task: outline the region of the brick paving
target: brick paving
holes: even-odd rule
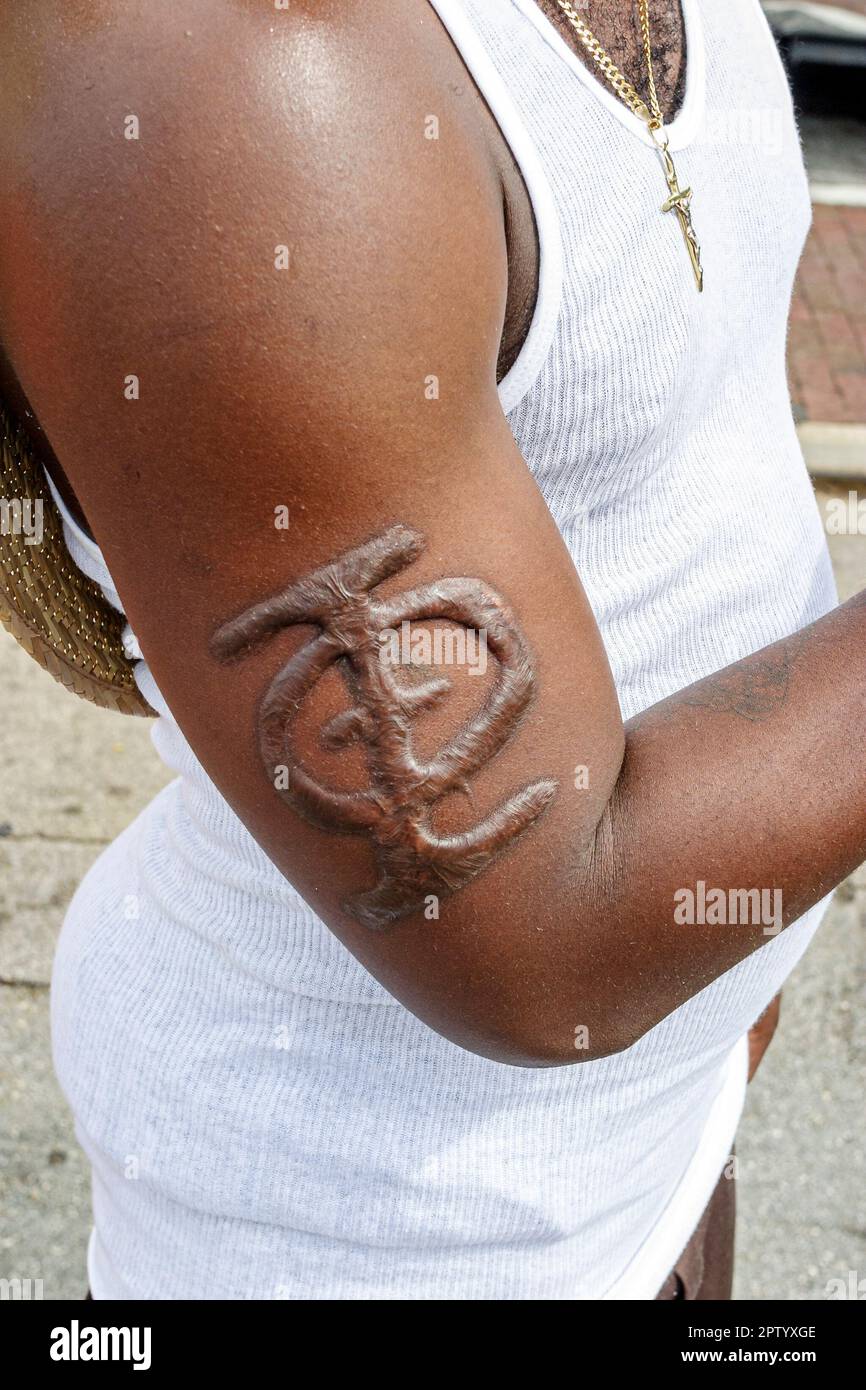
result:
[[[792,308],[789,332],[789,377],[792,397],[799,418],[836,423],[866,423],[866,208],[815,205],[813,224],[800,266]],[[866,10],[866,0],[858,0],[858,6]]]
[[[791,393],[798,418],[825,423],[866,424],[866,208],[817,205],[813,207],[814,221],[800,266],[790,318],[788,362]],[[832,4],[866,17],[866,0],[831,0]]]
[[[866,0],[828,0],[828,2],[838,7],[851,10],[866,17]],[[822,4],[825,0],[819,0]]]

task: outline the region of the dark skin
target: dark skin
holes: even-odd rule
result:
[[[755,884],[783,890],[785,923],[798,917],[866,857],[866,775],[855,758],[839,758],[835,730],[864,735],[864,606],[855,600],[805,631],[656,706],[624,728],[599,632],[567,550],[516,446],[496,394],[509,306],[526,305],[536,253],[512,163],[451,42],[427,4],[310,0],[278,14],[250,3],[67,3],[43,2],[0,17],[0,43],[14,77],[0,93],[0,334],[7,358],[103,551],[161,690],[209,775],[267,853],[346,945],[407,1007],[452,1041],[499,1061],[528,1066],[576,1063],[621,1049],[768,939],[760,925],[678,927],[673,894],[702,876],[723,888]],[[375,880],[372,844],[311,825],[278,795],[262,769],[258,732],[264,691],[315,630],[287,627],[243,660],[222,662],[211,643],[221,624],[399,522],[426,538],[411,575],[385,580],[384,595],[462,575],[495,590],[515,613],[532,652],[536,695],[513,739],[437,811],[437,833],[458,835],[519,788],[550,778],[561,790],[540,819],[486,870],[446,900],[435,923],[414,912],[386,931],[371,932],[343,904]],[[299,756],[323,782],[361,789],[366,771],[358,749],[324,750],[318,732],[342,708],[339,685],[320,683],[293,732]],[[455,672],[450,700],[418,720],[418,742],[430,756],[472,716],[479,682]],[[122,139],[126,113],[140,116],[140,141]],[[441,140],[423,141],[427,114],[439,115]],[[599,14],[595,31],[628,69]],[[575,1025],[589,1027],[589,1049],[574,1051]],[[289,246],[289,269],[275,270],[275,246]],[[290,508],[290,530],[272,524],[279,505]],[[589,787],[575,789],[575,765],[590,768]],[[139,399],[123,395],[128,374],[139,377]],[[438,399],[424,391],[432,373],[441,379]]]
[[[460,56],[455,52],[452,80],[461,79],[460,84],[483,131],[502,183],[508,278],[506,308],[497,363],[497,379],[501,381],[517,357],[529,330],[537,292],[538,272],[538,246],[531,203],[519,169],[499,127],[474,84],[468,83]],[[611,4],[609,0],[582,0],[578,13],[617,65],[645,97],[647,92],[643,46],[636,4]],[[653,61],[657,93],[666,119],[672,120],[680,108],[685,87],[686,63],[684,28],[679,0],[655,0],[651,7]],[[79,521],[86,522],[80,504],[34,415],[27,418],[26,405],[0,343],[0,386],[13,408],[26,420],[66,500]],[[556,0],[537,0],[538,6],[571,49],[599,82],[608,87],[608,81],[583,47]],[[448,38],[441,33],[433,36],[440,45]]]
[[[573,8],[621,71],[646,100],[648,94],[644,49],[637,4],[612,4],[610,0],[583,0]],[[681,8],[677,0],[650,0],[649,11],[654,74],[657,94],[666,122],[674,119],[681,105],[685,86],[686,60],[684,26]],[[588,54],[557,0],[536,0],[537,5],[558,31],[566,43],[602,83],[609,85],[605,76]]]

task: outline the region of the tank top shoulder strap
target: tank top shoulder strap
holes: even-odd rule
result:
[[[556,202],[541,158],[514,97],[497,66],[491,34],[500,33],[503,46],[515,43],[514,28],[528,21],[508,0],[429,0],[462,57],[463,62],[497,122],[521,172],[532,206],[538,235],[540,255],[538,292],[530,328],[517,359],[499,385],[499,397],[505,415],[513,411],[535,382],[552,345],[561,306],[563,269],[559,216]],[[497,29],[474,23],[494,6],[497,17]]]

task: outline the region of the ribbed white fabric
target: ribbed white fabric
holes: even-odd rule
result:
[[[537,1071],[500,1066],[453,1047],[406,1012],[353,959],[283,880],[202,771],[142,661],[139,684],[160,712],[153,741],[177,777],[99,859],[74,897],[60,938],[52,991],[55,1064],[94,1170],[93,1293],[101,1298],[495,1299],[652,1298],[694,1227],[730,1148],[745,1089],[745,1034],[803,953],[822,913],[815,910],[664,1020],[627,1052],[595,1063]],[[528,343],[500,391],[514,434],[570,549],[601,624],[625,716],[814,619],[836,602],[825,541],[793,426],[783,363],[791,283],[810,215],[808,194],[786,83],[757,0],[686,0],[688,79],[684,110],[670,129],[703,246],[707,291],[698,297],[675,220],[658,213],[664,190],[657,159],[634,118],[599,86],[530,0],[434,0],[521,164],[535,206],[542,252],[542,288]],[[113,593],[100,553],[67,524],[74,559]]]

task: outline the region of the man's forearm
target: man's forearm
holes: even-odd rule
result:
[[[804,630],[688,688],[641,714],[627,726],[624,763],[595,840],[590,873],[598,921],[604,924],[596,944],[614,961],[612,985],[627,1008],[624,1042],[639,1035],[700,988],[761,946],[812,906],[866,858],[866,768],[859,751],[866,739],[866,608],[862,594]]]

